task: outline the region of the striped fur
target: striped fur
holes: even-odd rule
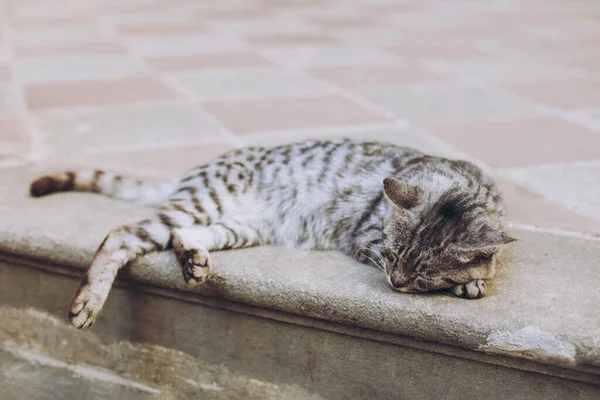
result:
[[[39,197],[57,192],[70,191],[78,191],[99,193],[112,197],[142,205],[158,206],[165,203],[177,187],[178,180],[163,182],[149,182],[138,179],[129,178],[99,170],[83,170],[79,171],[70,171],[44,176],[31,183],[30,190],[31,197]]]
[[[181,264],[185,281],[192,285],[204,282],[210,272],[210,252],[270,244],[304,249],[339,250],[362,262],[372,264],[382,269],[392,287],[403,292],[418,292],[445,289],[459,297],[478,298],[485,294],[484,279],[493,278],[496,256],[503,246],[514,240],[505,234],[502,219],[504,212],[500,196],[491,180],[473,164],[428,156],[416,150],[384,143],[339,141],[309,141],[272,148],[252,147],[229,152],[209,163],[193,169],[176,181],[148,183],[100,171],[67,172],[41,177],[31,184],[31,194],[36,197],[62,191],[89,191],[157,207],[155,217],[113,230],[100,247],[72,304],[70,320],[78,329],[91,325],[102,307],[119,269],[144,253],[172,248]]]

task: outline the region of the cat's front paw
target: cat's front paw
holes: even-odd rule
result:
[[[189,285],[193,286],[204,283],[210,271],[210,256],[208,251],[204,249],[197,249],[193,250],[188,250],[184,252],[178,257],[181,265],[185,282]]]
[[[69,315],[69,319],[72,325],[79,329],[82,329],[93,325],[94,321],[101,310],[105,300],[105,296],[94,292],[91,285],[85,285],[80,288],[71,305]]]
[[[450,293],[459,298],[474,299],[480,298],[485,295],[486,291],[485,281],[481,279],[477,279],[469,282],[465,284],[462,284],[455,286],[450,289]]]

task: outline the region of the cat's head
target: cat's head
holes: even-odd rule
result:
[[[505,233],[500,217],[491,195],[482,187],[471,189],[452,184],[442,191],[433,194],[394,178],[390,177],[384,180],[384,192],[388,199],[394,206],[387,220],[384,230],[384,241],[385,249],[382,253],[388,282],[396,289],[403,292],[421,292],[448,288],[477,279],[490,279],[494,276],[496,256],[503,247],[514,240]]]

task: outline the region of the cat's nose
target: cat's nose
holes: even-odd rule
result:
[[[409,279],[405,276],[399,271],[395,271],[391,273],[390,277],[390,281],[392,285],[394,288],[398,289],[404,286],[408,283]]]

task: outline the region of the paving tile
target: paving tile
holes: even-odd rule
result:
[[[496,60],[491,59],[489,60],[483,60],[437,61],[429,63],[428,66],[435,71],[453,77],[472,80],[500,82],[536,81],[545,79],[568,78],[580,76],[584,74],[577,69],[540,62]]]
[[[596,37],[581,38],[573,39],[522,41],[500,42],[500,43],[492,41],[492,44],[498,52],[506,55],[510,57],[518,57],[522,59],[536,59],[543,63],[560,66],[574,68],[590,73],[598,73],[600,70],[600,55],[595,50],[600,44],[600,34]]]
[[[0,154],[24,154],[28,152],[31,144],[27,128],[23,120],[17,117],[0,116]]]
[[[30,28],[21,28],[15,29],[13,40],[15,45],[42,45],[65,44],[84,41],[87,42],[97,40],[106,40],[105,34],[95,25],[81,25],[48,27]]]
[[[273,46],[265,47],[263,53],[264,55],[289,67],[301,68],[335,66],[360,66],[390,64],[397,64],[402,61],[398,56],[382,51],[363,46],[356,46],[331,45],[327,46]]]
[[[556,58],[551,61],[563,65],[579,69],[585,71],[590,74],[598,74],[598,71],[600,71],[600,54],[596,53],[591,48],[587,53],[561,57],[562,58]]]
[[[112,41],[91,41],[89,42],[83,42],[66,44],[44,45],[37,45],[19,46],[15,47],[14,52],[17,58],[46,58],[62,56],[75,56],[112,55],[127,54],[127,48],[118,42]]]
[[[15,66],[19,73],[22,81],[27,84],[32,83],[88,81],[99,79],[106,79],[145,75],[146,73],[146,66],[140,61],[132,57],[124,56],[81,56],[79,57],[66,57],[38,60],[22,60],[17,62]]]
[[[151,78],[140,77],[108,80],[26,85],[25,91],[28,107],[32,109],[40,109],[58,107],[91,106],[97,106],[147,102],[178,97],[175,93],[158,81]]]
[[[262,34],[266,35],[287,34],[319,34],[320,30],[316,27],[298,19],[295,17],[268,18],[247,20],[231,20],[221,21],[211,24],[211,21],[206,21],[209,26],[213,25],[225,32],[242,35],[257,35]]]
[[[600,222],[585,217],[545,198],[542,196],[527,189],[528,185],[519,185],[507,180],[497,179],[498,186],[503,196],[506,207],[509,220],[515,223],[550,228],[558,228],[567,230],[592,233],[596,234],[600,234]]]
[[[519,183],[551,200],[600,223],[600,186],[597,181],[600,176],[600,156],[597,161],[585,163],[556,165],[522,168],[498,171],[502,176]]]
[[[415,37],[416,39],[425,38],[428,33],[432,35],[443,37],[445,35],[436,33],[436,31],[447,30],[461,24],[463,17],[460,13],[454,14],[450,12],[445,13],[439,8],[443,3],[439,3],[427,10],[423,10],[417,13],[404,13],[400,12],[392,13],[386,17],[392,27],[393,26],[400,32],[402,32],[404,37],[411,37],[410,32],[421,31],[421,35]],[[464,37],[469,41],[474,37]],[[454,5],[459,5],[455,1]]]
[[[600,135],[590,131],[578,125],[552,117],[536,117],[519,119],[507,121],[477,121],[462,123],[432,125],[424,129],[454,146],[494,167],[504,168],[530,165],[600,159]]]
[[[372,89],[407,86],[417,84],[438,82],[441,79],[439,75],[428,70],[416,64],[409,64],[409,65],[352,67],[341,67],[315,68],[309,70],[310,75],[315,76],[339,86],[350,89]]]
[[[208,34],[189,35],[173,35],[150,37],[127,37],[124,40],[133,50],[145,56],[164,55],[176,55],[206,53],[220,53],[224,52],[244,50],[246,46],[239,40],[230,37]]]
[[[97,22],[96,19],[89,15],[79,14],[80,15],[74,14],[75,15],[49,16],[25,17],[11,18],[10,23],[11,26],[19,28],[46,28],[57,27],[91,25]]]
[[[564,16],[559,19],[554,21],[550,20],[543,23],[536,24],[530,27],[530,29],[533,33],[542,37],[557,38],[574,38],[585,37],[589,35],[595,35],[600,34],[600,25],[594,20],[589,20],[578,18],[565,18]]]
[[[398,28],[394,26],[370,26],[372,27],[367,27],[340,29],[332,31],[328,31],[329,34],[338,38],[345,43],[350,43],[356,46],[365,46],[381,48],[397,45],[403,37],[408,36],[404,34],[399,34]],[[390,50],[390,53],[394,54],[394,52]]]
[[[328,87],[305,76],[280,68],[257,68],[206,71],[196,73],[192,76],[181,76],[177,79],[199,96],[201,101],[222,101],[235,100],[258,99],[280,97],[291,97],[323,93],[329,91]]]
[[[72,3],[71,2],[70,7],[56,7],[57,2],[50,3],[42,1],[35,2],[19,2],[13,3],[9,10],[8,10],[12,19],[51,19],[74,18],[81,16],[86,8],[86,6],[78,4],[80,2]]]
[[[19,108],[19,95],[16,88],[12,85],[0,83],[0,115],[12,114],[16,112]]]
[[[378,141],[390,143],[400,146],[415,148],[428,154],[451,158],[461,158],[461,154],[457,153],[454,149],[444,144],[443,142],[430,137],[417,130],[412,129],[390,128],[378,128],[380,129],[347,130],[341,129],[326,133],[319,134],[308,132],[301,133],[297,132],[287,135],[279,133],[277,134],[247,134],[240,137],[244,144],[250,146],[274,146],[292,143],[310,139],[329,140],[348,138],[359,141]]]
[[[596,129],[600,131],[600,108],[596,108],[598,109],[592,109],[584,110],[581,112],[588,121],[592,121],[590,123],[598,128]]]
[[[318,17],[308,19],[308,22],[325,29],[348,28],[362,28],[372,26],[378,26],[385,25],[385,21],[376,14],[354,16]]]
[[[231,52],[229,53],[197,54],[195,55],[181,55],[148,57],[144,60],[151,66],[162,71],[175,71],[198,70],[243,67],[269,66],[274,64],[269,61],[256,54],[248,52]]]
[[[91,111],[78,111],[66,110],[38,113],[42,131],[46,133],[46,140],[49,146],[59,149],[69,149],[111,147],[157,144],[197,143],[202,140],[218,137],[224,132],[209,115],[193,105],[180,104],[135,105],[124,107],[113,107]]]
[[[286,2],[285,6],[280,8],[279,12],[283,13],[285,15],[293,15],[308,19],[323,18],[332,18],[336,19],[343,18],[354,18],[361,15],[360,12],[361,11],[360,2],[347,2],[327,1],[325,2]],[[278,3],[282,4],[285,2],[280,2]]]
[[[247,133],[280,130],[288,130],[365,124],[385,122],[387,119],[347,99],[333,96],[320,96],[318,97],[309,97],[232,102],[210,103],[203,105],[207,110],[213,114],[231,131],[237,133]]]
[[[10,82],[12,78],[12,75],[11,70],[9,65],[6,65],[0,64],[0,84],[8,82]]]
[[[144,36],[167,35],[192,34],[197,33],[202,33],[206,31],[204,25],[197,23],[186,23],[179,22],[175,23],[159,23],[132,24],[118,27],[117,32],[123,35],[132,36]]]
[[[517,94],[526,99],[552,106],[570,109],[600,107],[600,80],[586,79],[573,79],[569,80],[518,83],[505,85],[507,89]]]
[[[205,10],[199,11],[196,15],[199,19],[212,21],[231,20],[247,20],[249,19],[269,17],[271,13],[269,7],[248,7],[250,8],[233,9],[211,10]]]
[[[292,45],[296,44],[301,45],[316,45],[331,44],[339,41],[335,37],[322,34],[312,33],[279,33],[277,34],[272,34],[250,35],[243,38],[248,42],[259,45]]]
[[[188,170],[194,167],[208,162],[234,148],[228,141],[216,141],[212,143],[208,143],[200,145],[170,146],[166,143],[163,147],[152,149],[144,149],[128,151],[111,151],[99,153],[82,153],[78,148],[56,154],[57,162],[68,160],[70,165],[92,168],[101,168],[116,172],[130,173],[141,176],[147,176],[155,178],[170,178],[180,176]]]
[[[174,24],[179,23],[184,24],[188,24],[194,21],[193,15],[190,15],[189,10],[177,8],[178,9],[164,10],[159,11],[153,10],[148,10],[128,13],[110,12],[103,13],[101,19],[109,24],[117,26],[133,24]]]
[[[503,119],[536,114],[537,110],[533,105],[519,99],[494,90],[471,85],[453,84],[439,84],[413,88],[394,89],[362,90],[361,94],[372,101],[417,124],[484,119]]]
[[[107,2],[101,5],[101,10],[107,12],[130,13],[168,11],[168,5],[173,4],[173,1],[157,0],[143,1],[138,0],[127,2],[128,1],[120,2],[117,1],[113,3]]]
[[[390,46],[388,49],[401,56],[411,60],[422,59],[462,60],[469,59],[490,58],[489,54],[477,48],[474,44],[467,41],[456,42],[450,43],[443,41],[432,40],[425,43],[405,43],[394,46]]]

